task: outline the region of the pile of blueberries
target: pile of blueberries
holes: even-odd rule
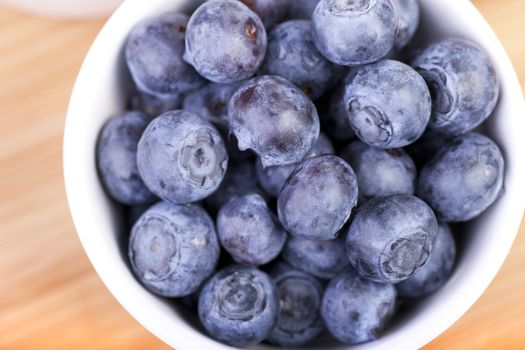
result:
[[[101,131],[96,152],[101,181],[111,197],[130,208],[129,258],[133,272],[142,285],[156,295],[180,299],[194,308],[208,335],[228,345],[243,347],[263,341],[285,347],[304,345],[327,330],[340,342],[355,344],[377,339],[403,301],[423,298],[446,284],[455,264],[456,246],[449,223],[467,222],[481,214],[503,193],[504,160],[496,143],[474,130],[491,115],[499,97],[499,82],[487,54],[476,44],[460,38],[446,38],[416,49],[406,49],[418,27],[420,7],[417,0],[208,0],[190,15],[174,12],[147,19],[134,27],[125,44],[125,59],[134,84],[129,111],[108,121]]]

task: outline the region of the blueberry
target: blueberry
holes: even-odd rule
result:
[[[330,94],[325,110],[320,114],[321,126],[334,142],[347,143],[355,139],[355,134],[351,126],[346,108],[344,102],[345,87],[343,82],[337,86]]]
[[[262,62],[266,53],[267,39],[265,28],[259,17],[240,1],[232,0],[210,0],[205,2],[194,12],[189,21],[186,36],[186,49],[184,53],[184,60],[194,66],[197,71],[207,79],[217,83],[229,83],[246,79],[255,74]]]
[[[438,231],[438,225],[435,215],[430,207],[424,202],[416,197],[409,195],[394,195],[386,197],[376,197],[362,204],[353,218],[347,237],[347,253],[351,263],[360,275],[374,281],[386,283],[393,283],[401,281],[416,273],[427,260],[432,248],[433,243]]]
[[[258,15],[261,19],[266,27],[269,28],[285,19],[288,13],[289,5],[290,0],[240,0]]]
[[[340,65],[355,66],[373,62],[382,58],[393,48],[396,36],[397,22],[397,17],[395,9],[390,0],[321,0],[317,6],[312,16],[312,33],[314,41],[320,52],[329,60]]]
[[[269,276],[265,273],[255,268],[244,267],[236,265],[232,265],[216,273],[202,288],[199,298],[198,312],[201,322],[209,334],[218,341],[236,347],[243,347],[255,344],[267,338],[277,321],[279,305],[276,288]]]
[[[152,95],[141,91],[137,91],[131,98],[131,104],[133,109],[142,111],[152,118],[154,118],[164,113],[173,110],[182,108],[183,94],[166,95]]]
[[[316,7],[320,0],[290,0],[289,9],[289,17],[292,19],[306,19],[310,20],[314,11]]]
[[[346,82],[346,88],[344,100],[350,122],[357,136],[364,142],[374,147],[387,148],[395,148],[402,147],[414,142],[422,135],[428,124],[431,112],[431,100],[430,93],[422,77],[411,67],[400,62],[392,60],[382,60],[372,64],[356,68]]]
[[[272,270],[271,276],[277,288],[277,292],[280,306],[277,323],[267,340],[269,342],[284,347],[297,347],[305,344],[317,337],[324,330],[324,325],[320,313],[320,309],[323,291],[324,289],[322,284],[317,278],[283,264]]]
[[[354,170],[356,175],[359,189],[359,201],[363,202],[373,197],[380,196],[387,196],[397,194],[414,194],[415,190],[416,176],[416,168],[414,162],[406,152],[401,149],[392,149],[386,150],[371,147],[359,141],[355,141],[350,144],[342,151],[341,156]]]
[[[330,282],[326,289],[322,300],[321,313],[326,326],[332,335],[343,343],[357,344],[377,339],[394,315],[396,307],[396,291],[394,285],[377,283],[360,277],[354,270],[349,269],[340,274]]]
[[[501,152],[496,144],[486,136],[474,132],[455,138],[446,143],[433,159],[422,168],[417,185],[417,194],[433,208],[440,219],[449,222],[459,222],[471,220],[479,215],[489,207],[503,193],[504,160]]]
[[[217,126],[222,129],[227,129],[228,107],[229,101],[236,90],[240,87],[240,83],[221,84],[213,83],[209,83],[203,87],[188,93],[184,96],[183,109],[187,111],[192,112],[203,117]]]
[[[343,73],[343,67],[336,65],[325,59],[317,49],[312,40],[311,31],[311,22],[307,20],[291,20],[282,23],[273,28],[268,37],[268,45],[266,57],[261,67],[262,73],[272,75],[278,75],[288,80],[297,86],[312,99],[317,99],[327,91],[338,79]]]
[[[213,222],[207,213],[200,207],[196,205],[178,205],[167,202],[159,202],[146,211],[134,225],[131,234],[129,245],[129,257],[133,271],[146,288],[158,295],[169,297],[180,297],[188,295],[197,290],[204,281],[213,273],[219,257],[220,249]]]
[[[315,143],[319,135],[319,120],[315,106],[303,92],[286,80],[277,76],[261,76],[250,80],[237,90],[230,101],[228,118],[230,129],[238,139],[239,150],[253,149],[259,156],[264,166],[291,164],[302,160]]]
[[[473,130],[489,117],[496,106],[499,94],[499,82],[494,68],[488,56],[483,50],[473,43],[462,39],[452,38],[432,43],[416,55],[411,64],[425,79],[429,87],[432,97],[432,114],[429,127],[442,133],[455,136]]]
[[[139,90],[154,95],[176,95],[196,88],[202,85],[203,81],[191,66],[184,62],[182,58],[184,50],[184,40],[188,16],[178,13],[170,13],[148,19],[135,26],[131,32],[126,43],[125,52],[126,61],[134,81]]]
[[[265,264],[273,260],[281,251],[285,243],[287,234],[280,224],[275,216],[268,207],[264,198],[257,194],[246,194],[234,197],[227,202],[220,210],[217,217],[217,230],[219,239],[222,246],[232,257],[238,263],[251,266],[256,266]]]
[[[218,131],[208,122],[195,114],[180,110],[165,113],[154,119],[145,130],[138,144],[137,161],[139,173],[150,190],[162,199],[181,204],[188,203],[200,200],[208,196],[217,189],[224,176],[227,167],[228,157],[223,141]]]
[[[141,112],[126,112],[125,114],[111,119],[105,124],[100,134],[97,145],[97,162],[100,178],[106,190],[111,197],[124,204],[133,205],[151,202],[156,198],[146,186],[140,176],[137,167],[136,155],[137,153],[137,146],[140,137],[150,120],[150,118]]]
[[[433,249],[427,261],[419,271],[409,278],[396,285],[399,296],[403,298],[419,298],[430,294],[441,288],[448,280],[453,270],[456,252],[455,241],[449,226],[445,223],[440,222],[437,236],[434,242]]]
[[[338,232],[350,217],[351,212],[357,201],[358,191],[356,177],[351,167],[340,158],[332,155],[324,155],[306,159],[297,167],[287,180],[279,195],[277,204],[279,219],[287,231],[294,235],[304,238],[311,239],[326,240],[335,238]]]
[[[229,165],[225,176],[218,189],[205,199],[206,206],[214,212],[216,212],[233,197],[249,193],[255,193],[264,194],[263,190],[258,185],[255,173],[255,167],[252,161],[247,160]]]
[[[286,180],[293,171],[297,165],[297,163],[285,165],[263,167],[262,163],[259,159],[256,164],[256,176],[262,188],[271,196],[277,197]],[[305,158],[326,154],[333,154],[334,150],[333,146],[327,136],[321,133],[317,141],[312,148],[307,154]]]
[[[419,24],[420,16],[420,9],[419,0],[391,0],[396,10],[398,17],[398,28],[395,43],[396,49],[400,50],[406,46],[411,41],[415,34]]]
[[[349,261],[346,252],[345,242],[346,238],[346,234],[341,234],[333,240],[311,240],[294,236],[289,237],[282,251],[282,258],[293,267],[297,268],[317,277],[324,279],[331,279],[344,270],[349,267]]]

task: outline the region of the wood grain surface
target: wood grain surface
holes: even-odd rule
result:
[[[166,345],[150,334],[131,318],[105,288],[90,265],[79,243],[69,215],[64,190],[61,163],[61,151],[65,113],[73,82],[85,54],[104,21],[59,21],[26,15],[0,6],[0,349],[167,349]],[[491,286],[470,311],[450,329],[425,348],[434,349],[525,349],[525,228],[523,224],[521,231],[505,264]],[[494,28],[512,59],[523,86],[525,82],[525,0],[473,0]]]

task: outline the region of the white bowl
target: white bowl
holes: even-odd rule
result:
[[[77,79],[71,99],[66,123],[64,146],[64,169],[67,194],[72,216],[81,242],[96,271],[113,295],[132,316],[159,338],[176,349],[226,349],[230,348],[213,340],[185,319],[180,310],[167,300],[152,295],[136,281],[127,265],[125,239],[118,210],[107,197],[98,180],[95,164],[95,145],[100,128],[108,118],[121,112],[125,107],[125,85],[126,75],[121,53],[127,35],[134,24],[147,17],[173,10],[187,9],[197,6],[195,1],[173,0],[127,0],[115,13],[98,36],[86,58]],[[352,349],[415,349],[429,342],[443,332],[464,314],[482,294],[496,274],[508,253],[517,232],[525,206],[525,166],[522,159],[525,146],[525,106],[519,83],[510,61],[493,31],[471,3],[466,0],[421,0],[423,11],[420,38],[431,39],[447,36],[459,36],[473,40],[486,49],[493,61],[500,79],[502,92],[496,111],[486,126],[488,133],[501,147],[506,159],[505,194],[482,216],[460,233],[460,254],[454,274],[444,288],[417,305],[399,318],[380,340],[357,346]],[[320,341],[311,348],[325,349],[329,346]],[[346,345],[330,344],[333,349],[347,349]],[[271,348],[267,344],[253,348]]]

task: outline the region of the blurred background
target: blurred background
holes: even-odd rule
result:
[[[64,122],[69,95],[81,62],[97,33],[120,0],[0,0],[0,264],[0,349],[168,349],[165,345],[150,334],[127,314],[105,288],[90,265],[77,238],[68,210],[63,183],[61,152]],[[525,349],[525,229],[524,224],[504,266],[488,290],[459,322],[424,349]],[[523,88],[525,84],[525,0],[472,0],[494,29],[511,57]]]

